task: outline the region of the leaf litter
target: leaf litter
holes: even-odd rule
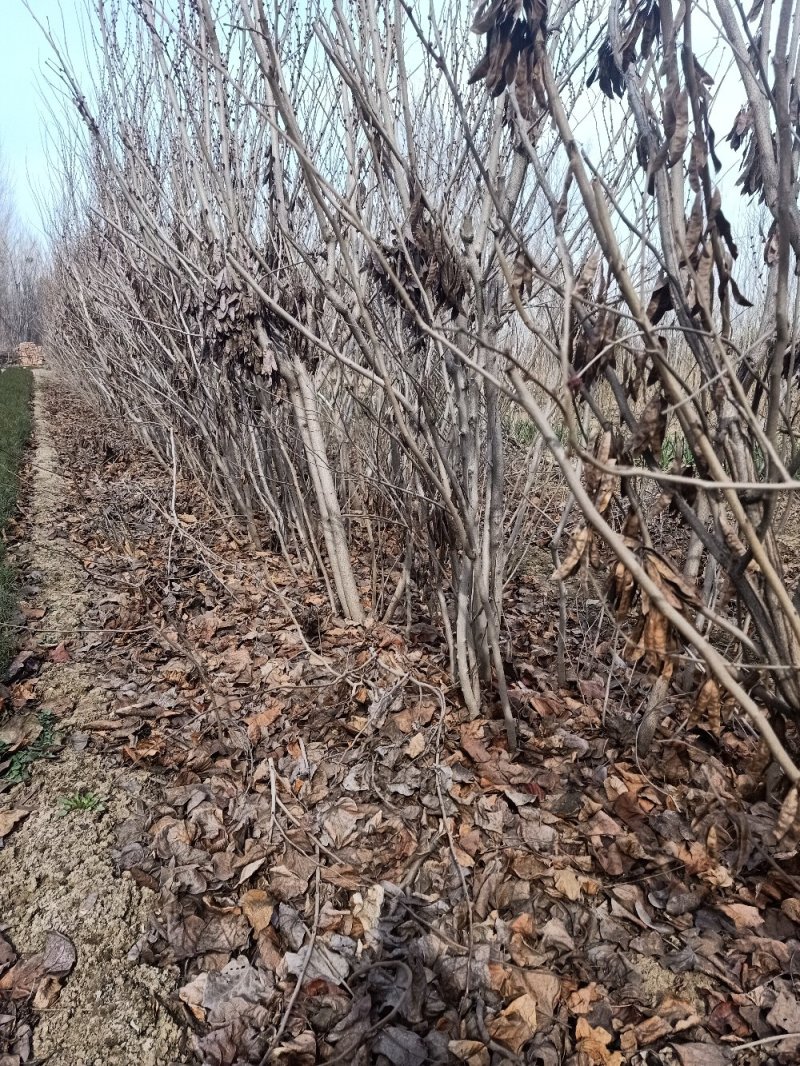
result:
[[[709,689],[698,706],[678,701],[658,722],[646,752],[637,747],[637,710],[653,681],[645,672],[613,673],[611,645],[586,654],[585,602],[572,609],[572,670],[562,691],[555,680],[555,636],[540,605],[549,592],[538,579],[522,580],[509,595],[509,682],[520,723],[520,752],[511,758],[500,721],[468,718],[448,681],[446,648],[433,627],[352,626],[330,615],[320,583],[272,555],[246,550],[197,491],[178,481],[173,519],[170,478],[98,419],[87,420],[69,395],[58,397],[51,421],[80,503],[64,511],[71,544],[94,589],[79,641],[63,643],[68,657],[94,670],[98,714],[80,727],[88,752],[148,783],[116,828],[112,855],[121,878],[152,901],[148,922],[127,948],[127,961],[176,975],[168,1009],[185,1024],[195,1061],[221,1066],[266,1063],[527,1063],[614,1066],[619,1063],[788,1063],[798,1061],[800,1015],[793,977],[800,915],[800,871],[787,803],[757,788],[764,756],[733,709]],[[62,652],[47,669],[69,669]],[[92,426],[75,440],[73,426]]]

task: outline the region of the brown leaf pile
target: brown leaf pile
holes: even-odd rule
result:
[[[573,649],[567,689],[555,690],[552,634],[536,581],[521,581],[508,595],[511,697],[520,719],[520,751],[511,759],[497,721],[467,718],[446,675],[447,650],[431,626],[421,623],[407,633],[376,624],[360,628],[333,619],[318,583],[277,558],[245,552],[204,503],[178,484],[179,529],[170,517],[171,479],[127,448],[107,449],[102,426],[76,441],[74,427],[96,425],[66,399],[52,417],[68,473],[82,499],[63,502],[65,521],[95,592],[89,632],[65,645],[69,655],[95,664],[109,709],[87,740],[94,749],[151,770],[158,797],[119,827],[116,859],[120,872],[159,893],[151,925],[131,951],[136,958],[181,968],[180,1011],[200,1062],[224,1066],[261,1063],[525,1063],[613,1066],[622,1062],[723,1064],[738,1044],[800,1031],[800,1012],[792,978],[800,915],[800,872],[788,799],[776,852],[779,804],[757,789],[759,751],[715,688],[707,686],[662,721],[645,760],[636,756],[636,724],[645,678],[607,682],[610,648]],[[783,1040],[739,1054],[738,1062],[796,1062],[798,1041]],[[650,560],[667,589],[673,576],[662,560]]]

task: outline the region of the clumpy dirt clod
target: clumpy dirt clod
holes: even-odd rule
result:
[[[163,1005],[176,986],[172,973],[128,960],[128,953],[146,928],[154,896],[129,878],[116,876],[111,856],[116,827],[135,811],[148,787],[145,775],[128,772],[100,756],[83,753],[82,731],[105,712],[94,679],[83,662],[54,662],[43,665],[36,684],[38,711],[55,710],[55,726],[63,746],[53,759],[39,759],[31,768],[30,780],[0,798],[0,805],[32,811],[0,851],[0,925],[22,959],[42,950],[48,932],[57,931],[72,940],[78,958],[57,1000],[34,1018],[34,1055],[60,1066],[157,1066],[181,1061],[181,1031]],[[74,634],[92,597],[85,572],[55,517],[55,502],[67,491],[43,412],[43,394],[48,379],[38,376],[35,403],[35,445],[29,491],[32,495],[32,534],[19,562],[38,587],[37,606],[45,610],[40,642],[55,645]],[[91,795],[95,809],[65,809],[70,796]]]

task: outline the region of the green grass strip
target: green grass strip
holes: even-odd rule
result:
[[[19,489],[19,473],[25,448],[29,440],[32,423],[33,374],[29,369],[12,367],[0,372],[0,535],[0,587],[0,679],[4,676],[17,644],[17,632],[9,628],[14,618],[18,595],[16,573],[6,564],[4,537],[6,526],[16,507]]]

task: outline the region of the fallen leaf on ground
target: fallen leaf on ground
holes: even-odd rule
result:
[[[537,1005],[534,996],[526,994],[512,1001],[500,1014],[487,1023],[487,1028],[492,1037],[515,1054],[519,1053],[525,1043],[535,1035],[537,1028]]]
[[[74,945],[70,939],[62,934],[51,930],[47,934],[42,963],[44,969],[49,975],[64,976],[71,971],[77,959],[77,953]]]
[[[576,1035],[579,1045],[579,1050],[586,1058],[586,1066],[622,1066],[623,1058],[622,1053],[609,1051],[608,1045],[614,1037],[602,1027],[592,1027],[585,1017],[580,1017],[576,1025]]]
[[[30,815],[30,811],[25,809],[13,808],[9,810],[0,811],[0,840],[10,834],[14,828]]]
[[[413,759],[416,758],[424,752],[426,745],[425,739],[423,733],[416,733],[407,744],[405,748],[405,754]]]
[[[244,893],[240,900],[241,907],[256,935],[269,926],[274,910],[274,906],[269,895],[264,890],[254,889]]]
[[[731,1052],[711,1043],[689,1042],[691,1043],[669,1045],[677,1056],[681,1066],[727,1066],[731,1061]]]
[[[29,746],[35,742],[42,733],[43,728],[36,714],[27,714],[13,717],[0,728],[0,744],[4,745],[8,752],[14,752],[20,748]]]
[[[718,909],[728,916],[733,922],[738,932],[761,927],[764,923],[764,918],[758,908],[746,904],[735,903],[720,905]]]

